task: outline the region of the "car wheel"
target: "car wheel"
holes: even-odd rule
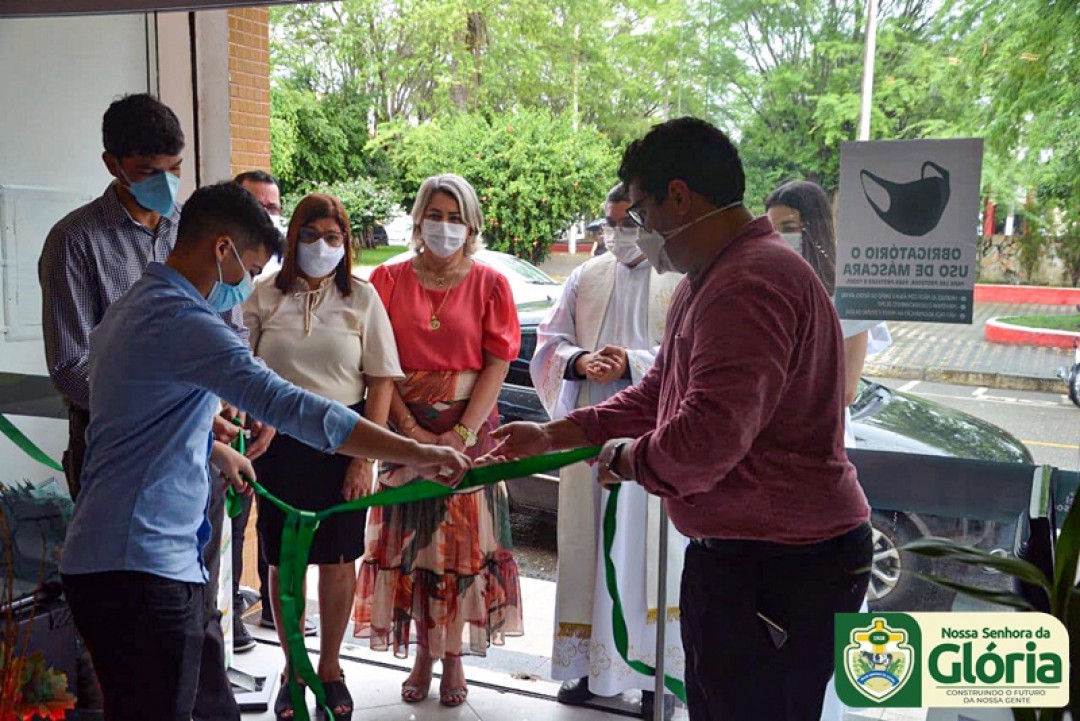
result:
[[[872,611],[950,611],[954,593],[915,575],[933,573],[933,563],[931,559],[900,550],[906,544],[922,536],[912,521],[904,513],[873,511],[871,518],[873,533],[873,558],[867,594],[868,604]]]

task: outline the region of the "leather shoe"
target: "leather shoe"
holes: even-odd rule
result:
[[[252,650],[256,646],[256,642],[254,638],[248,630],[244,622],[238,617],[234,617],[232,638],[233,652],[240,653]]]
[[[653,691],[642,691],[641,707],[640,714],[643,720],[650,721],[654,718],[655,702],[655,696]],[[674,696],[665,693],[664,698],[664,709],[663,718],[667,721],[671,721],[675,710],[675,701]]]
[[[589,689],[588,684],[588,677],[578,679],[570,680],[563,682],[557,694],[557,701],[563,704],[576,706],[584,704],[595,696]]]

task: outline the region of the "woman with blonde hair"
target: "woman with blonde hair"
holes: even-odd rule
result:
[[[520,328],[510,287],[502,275],[471,257],[479,249],[483,219],[475,191],[465,179],[449,173],[424,180],[412,209],[414,256],[407,261],[377,268],[370,277],[388,311],[406,378],[394,388],[389,419],[398,432],[420,442],[450,446],[475,458],[495,447],[488,433],[498,425],[497,398],[511,360],[519,354]],[[356,637],[369,637],[372,650],[392,648],[396,656],[407,657],[409,643],[418,645],[413,670],[402,686],[402,699],[411,703],[427,698],[435,660],[442,662],[440,702],[449,707],[463,704],[468,691],[460,657],[465,653],[484,655],[490,643],[501,644],[505,636],[522,634],[519,575],[512,553],[506,487],[501,483],[468,493],[372,510],[365,553],[361,563],[354,616]],[[409,468],[383,467],[380,484],[392,487],[413,479]]]
[[[262,281],[244,306],[244,317],[251,334],[251,348],[271,369],[298,386],[352,407],[376,424],[386,427],[394,381],[403,377],[389,318],[372,285],[352,276],[351,225],[340,199],[314,192],[303,198],[294,210],[286,236],[287,248],[281,270]],[[318,669],[335,721],[351,719],[353,703],[340,666],[340,649],[350,615],[356,580],[355,560],[363,553],[365,513],[340,513],[324,520],[315,536],[309,561],[319,567],[320,651]],[[255,465],[259,480],[273,493],[295,507],[316,511],[371,493],[374,480],[373,460],[325,454],[279,434]],[[288,661],[286,631],[282,623],[278,573],[284,514],[259,497],[257,530],[269,567],[270,594],[277,633]],[[274,709],[278,720],[295,716],[286,682],[282,684]]]

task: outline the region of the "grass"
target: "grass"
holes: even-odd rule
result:
[[[408,249],[404,246],[381,246],[374,248],[366,248],[361,251],[360,260],[353,265],[357,266],[376,266],[391,258],[400,254]]]
[[[998,318],[998,321],[1003,323],[1035,328],[1076,332],[1080,332],[1080,313],[1058,315],[1035,315]]]

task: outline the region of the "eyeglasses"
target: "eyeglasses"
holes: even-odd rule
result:
[[[629,217],[625,217],[617,222],[613,223],[611,218],[605,218],[602,228],[611,228],[634,229],[638,228],[639,224],[633,219]]]
[[[645,225],[647,214],[640,206],[646,200],[643,198],[626,209],[627,216],[634,224],[643,229],[647,229]]]
[[[337,232],[332,232],[322,233],[312,228],[302,226],[299,230],[298,237],[301,242],[308,243],[312,243],[322,238],[328,245],[337,246],[344,242],[344,234]]]

